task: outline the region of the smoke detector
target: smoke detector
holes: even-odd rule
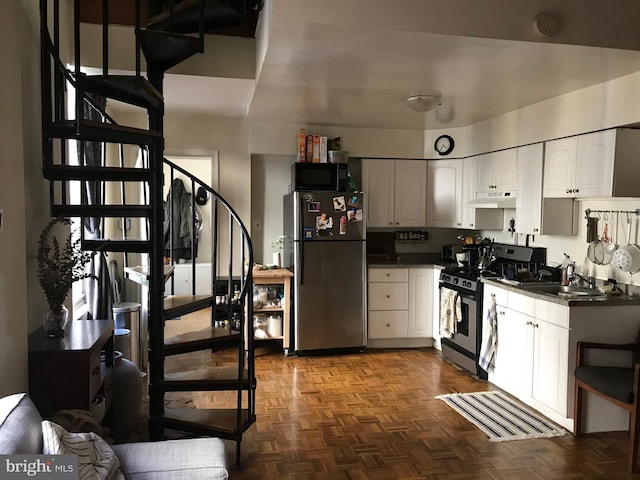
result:
[[[440,95],[427,95],[417,94],[415,95],[410,95],[406,100],[407,105],[413,110],[419,112],[426,112],[431,110],[440,105]]]

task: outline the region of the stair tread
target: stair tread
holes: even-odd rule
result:
[[[164,310],[166,320],[207,308],[215,304],[215,297],[210,295],[169,295],[164,298]]]
[[[152,243],[150,240],[130,239],[84,239],[81,243],[83,250],[97,250],[99,249],[108,252],[123,252],[146,253],[150,252],[152,247]]]
[[[219,384],[231,386],[237,386],[239,373],[237,365],[226,365],[224,366],[216,366],[187,371],[166,373],[164,377],[164,383],[165,387],[179,387],[181,385],[187,385],[199,389],[205,390],[209,387],[214,387]],[[242,381],[245,387],[248,385],[248,371],[243,368],[242,375]],[[193,388],[184,388],[183,391],[193,391]],[[175,388],[167,388],[167,390],[177,391]]]
[[[118,167],[102,167],[71,165],[50,165],[43,168],[45,178],[49,180],[90,180],[113,181],[147,181],[151,180],[152,173],[150,169],[136,168],[126,167],[122,168]]]
[[[148,145],[161,144],[163,141],[162,133],[154,131],[116,124],[111,124],[83,119],[79,121],[79,131],[76,131],[76,120],[66,120],[52,123],[45,129],[45,134],[55,138],[75,139],[89,141],[99,141],[139,145]]]
[[[247,409],[242,409],[240,413],[241,417],[240,426],[238,426],[238,409],[215,409],[181,408],[165,408],[164,416],[159,417],[166,427],[197,433],[223,433],[230,435],[240,433],[245,430],[255,421],[255,417],[251,418]]]
[[[202,38],[185,35],[175,34],[170,34],[161,31],[147,30],[139,30],[140,43],[147,63],[162,67],[165,71],[198,53],[202,53],[204,48],[204,43]]]
[[[150,206],[142,205],[69,205],[53,204],[51,207],[53,216],[84,217],[149,217],[153,211]]]
[[[164,100],[162,95],[146,78],[133,75],[82,75],[77,79],[79,89],[103,95],[103,96],[148,109],[154,108],[158,111],[162,111],[164,107]]]
[[[230,4],[234,4],[241,9],[230,6],[226,6],[224,1],[217,0],[206,0],[204,11],[204,31],[210,31],[222,28],[243,25],[245,21],[244,14],[242,10],[243,2],[240,0],[231,1]],[[173,12],[173,31],[179,33],[195,33],[199,31],[200,6],[200,0],[184,0],[175,5]],[[170,10],[165,10],[147,21],[147,29],[168,31],[170,24]]]
[[[233,346],[240,343],[241,336],[240,332],[218,327],[205,327],[207,328],[188,332],[164,339],[165,351],[165,355],[170,355],[220,346],[222,347]]]

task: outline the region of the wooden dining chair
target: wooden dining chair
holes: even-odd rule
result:
[[[628,468],[630,472],[637,472],[638,447],[640,428],[639,402],[638,395],[640,383],[640,332],[634,343],[624,344],[612,344],[589,342],[577,342],[577,359],[575,373],[574,435],[581,435],[581,424],[583,400],[583,390],[591,392],[629,412],[629,451]],[[616,367],[585,365],[585,352],[590,349],[627,351],[631,352],[630,367]]]

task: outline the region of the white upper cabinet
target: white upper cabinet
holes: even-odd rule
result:
[[[434,227],[440,227],[463,228],[462,221],[463,195],[463,160],[433,160],[428,162],[427,213],[427,226]]]
[[[636,159],[640,146],[640,131],[631,129],[613,129],[547,142],[545,149],[544,184],[544,197],[553,198],[634,197],[638,196],[637,178],[640,173],[640,163]]]
[[[476,168],[476,193],[483,192],[496,192],[517,191],[517,156],[516,149],[508,149],[475,156]]]
[[[472,201],[476,198],[476,183],[477,157],[469,157],[462,161],[463,172],[462,193],[462,215],[461,228],[467,229],[498,230],[503,229],[504,218],[503,209],[495,209],[479,208],[468,206],[468,203]]]
[[[367,195],[367,226],[372,227],[421,227],[425,226],[426,210],[426,188],[427,168],[426,161],[416,160],[373,160],[365,159],[362,163],[362,178],[363,188]]]
[[[365,211],[367,216],[367,227],[384,227],[393,226],[394,212],[394,160],[363,160],[362,165],[362,178],[363,188],[367,196],[367,207]]]
[[[428,162],[419,160],[395,160],[394,222],[396,226],[417,227],[425,227],[426,207],[427,163]]]
[[[568,198],[543,198],[544,147],[542,143],[539,143],[517,148],[517,158],[518,194],[516,198],[516,227],[518,232],[528,234],[538,234],[571,235],[575,234],[573,221],[574,209],[573,200]]]

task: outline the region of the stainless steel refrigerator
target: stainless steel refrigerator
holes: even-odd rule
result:
[[[284,265],[294,270],[294,312],[293,316],[294,350],[298,354],[362,348],[366,346],[367,333],[366,318],[366,235],[364,195],[344,192],[316,191],[297,191],[284,196]]]

